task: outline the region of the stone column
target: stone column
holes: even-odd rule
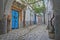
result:
[[[54,7],[55,19],[55,40],[60,40],[60,0],[53,0],[53,7],[54,5],[53,9]]]

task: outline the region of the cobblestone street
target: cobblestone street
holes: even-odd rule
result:
[[[40,26],[36,26],[38,27],[34,29],[26,35],[22,36],[22,38],[20,37],[17,39],[26,40],[50,40],[48,35],[48,31],[46,30],[46,26],[44,25]]]
[[[0,40],[50,40],[48,35],[48,31],[46,30],[46,25],[36,25],[36,27],[32,29],[30,29],[30,32],[29,29],[27,29],[24,31],[20,33],[21,30],[19,31],[19,30],[15,30],[15,31],[13,30],[12,32],[9,33],[4,35],[2,35],[0,36]],[[24,32],[25,34],[23,34]],[[31,27],[30,27],[31,28]],[[29,31],[29,32],[28,32]]]

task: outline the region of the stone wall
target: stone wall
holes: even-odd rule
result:
[[[60,40],[60,0],[53,0],[54,9],[55,19],[55,40]]]

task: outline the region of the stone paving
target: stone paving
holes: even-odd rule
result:
[[[46,25],[38,25],[40,26],[36,26],[33,30],[32,27],[29,28],[22,31],[21,32],[20,34],[20,30],[15,30],[7,34],[2,35],[0,36],[0,40],[50,40],[48,35],[48,31],[46,29]],[[24,32],[25,34],[26,35],[23,34]],[[28,30],[28,31],[27,32],[27,30]],[[30,31],[29,32],[29,30],[30,30]]]
[[[37,26],[37,28],[36,28],[26,35],[21,37],[20,39],[20,37],[17,39],[26,40],[50,40],[48,35],[48,31],[46,30],[46,26],[45,25],[43,26]]]
[[[30,26],[26,28],[22,28],[14,30],[6,34],[0,35],[0,40],[17,40],[18,38],[19,37],[25,35],[31,31],[29,30],[31,30],[37,26],[35,25],[31,26]]]

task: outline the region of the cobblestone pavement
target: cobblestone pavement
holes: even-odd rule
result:
[[[35,26],[37,27],[33,29],[26,34],[27,35],[19,36],[21,35],[20,32],[21,31],[15,30],[15,31],[8,34],[6,34],[1,37],[0,36],[0,40],[50,40],[48,36],[48,31],[46,29],[46,25],[37,25],[39,26]],[[28,29],[26,29],[23,33],[27,32]]]
[[[25,40],[50,40],[48,35],[48,31],[46,30],[46,26],[44,25],[40,26],[36,26],[38,27],[36,28],[26,35],[23,36],[18,38],[18,39]]]
[[[34,29],[36,26],[37,25],[32,25],[34,26],[31,26],[24,28],[17,29],[13,30],[6,34],[0,35],[0,40],[17,40],[18,38],[19,37],[25,35],[30,32],[30,30]]]

